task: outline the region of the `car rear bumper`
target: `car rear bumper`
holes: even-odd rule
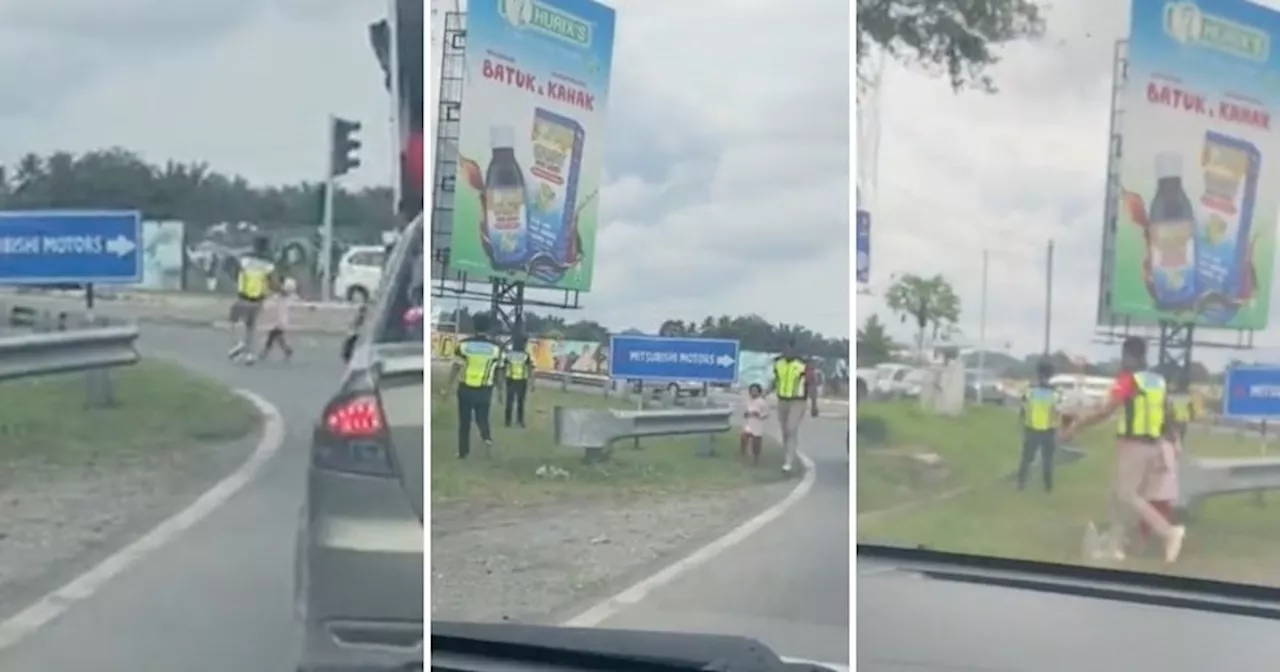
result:
[[[399,481],[334,473],[312,468],[309,475],[308,495],[298,542],[298,608],[304,625],[303,670],[404,669],[404,664],[422,662],[424,637],[423,614],[424,531],[422,521],[409,503]]]

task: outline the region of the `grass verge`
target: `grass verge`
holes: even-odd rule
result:
[[[431,414],[432,504],[457,502],[507,504],[547,503],[568,498],[619,497],[699,492],[761,484],[781,479],[781,447],[766,436],[761,464],[754,468],[739,459],[736,430],[717,437],[714,457],[700,457],[698,448],[708,440],[702,436],[643,439],[639,451],[627,440],[614,445],[610,460],[597,464],[583,464],[583,451],[555,446],[552,423],[554,407],[630,408],[626,402],[596,394],[559,391],[547,383],[531,391],[526,403],[526,428],[503,427],[503,406],[495,400],[492,410],[494,453],[492,459],[485,458],[475,429],[472,436],[472,456],[466,461],[456,458],[458,425],[457,406],[452,394],[441,396],[442,376],[434,376]],[[541,467],[561,469],[568,476],[538,475]]]
[[[35,463],[53,467],[63,463],[96,464],[181,450],[194,442],[235,440],[255,430],[260,418],[255,408],[246,400],[214,382],[193,375],[174,365],[157,361],[146,361],[111,372],[118,406],[106,409],[87,409],[85,374],[66,374],[0,383],[0,465],[0,479],[15,473],[14,465]]]
[[[863,434],[859,433],[857,506],[860,513],[882,510],[957,489],[995,480],[1015,469],[1020,438],[1017,417],[1005,409],[993,407],[967,407],[961,417],[947,417],[924,411],[917,404],[906,402],[873,402],[858,406],[858,425],[880,424],[884,433],[874,447],[864,448]],[[926,460],[927,455],[936,455],[941,462],[933,463]]]
[[[936,419],[936,424],[952,423],[952,429],[939,452],[947,451],[957,460],[957,472],[993,476],[984,482],[970,480],[971,490],[937,503],[927,503],[858,523],[858,541],[877,543],[920,544],[947,551],[1068,563],[1081,563],[1084,531],[1089,521],[1105,522],[1108,515],[1108,494],[1112,477],[1114,444],[1108,427],[1097,428],[1081,436],[1077,445],[1087,453],[1085,458],[1057,469],[1054,493],[1047,494],[1035,487],[1019,493],[1011,482],[997,478],[1017,467],[1016,420],[1010,419],[1007,430],[992,429],[1004,447],[959,451],[960,437],[971,436],[980,422],[967,416],[964,420]],[[1124,568],[1256,583],[1280,584],[1280,526],[1275,525],[1280,496],[1260,499],[1251,494],[1210,499],[1191,523],[1181,559],[1175,566],[1165,566],[1158,557],[1130,557]],[[1258,456],[1261,438],[1194,433],[1188,437],[1188,457]],[[863,489],[884,490],[878,470],[867,468],[866,454],[860,450],[858,468],[859,506],[864,505]],[[943,434],[926,419],[919,419],[906,434],[942,441]]]

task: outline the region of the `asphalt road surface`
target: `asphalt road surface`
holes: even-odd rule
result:
[[[849,600],[850,582],[849,458],[845,449],[847,425],[844,420],[806,419],[801,436],[801,449],[814,460],[816,479],[812,491],[776,520],[723,553],[648,594],[644,599],[601,623],[601,627],[699,632],[746,636],[758,639],[782,656],[849,665]]]
[[[227,670],[294,670],[299,639],[292,615],[293,546],[311,426],[341,373],[336,338],[298,336],[293,363],[264,362],[253,368],[230,366],[225,357],[231,337],[211,330],[146,325],[140,344],[145,356],[164,356],[233,386],[253,390],[277,406],[287,426],[284,447],[247,487],[172,543],[151,554],[56,619],[0,655],[0,670],[7,672],[90,669],[100,672],[223,672]],[[843,421],[808,420],[802,444],[817,464],[815,489],[781,518],[706,565],[664,587],[604,625],[716,632],[756,636],[784,655],[841,663],[848,661],[849,492]]]
[[[231,366],[226,359],[230,336],[209,330],[144,326],[141,347],[145,357],[161,355],[234,386],[254,390],[276,406],[285,420],[287,435],[281,451],[244,490],[186,533],[106,584],[96,595],[75,605],[59,618],[0,655],[0,671],[13,672],[90,669],[105,672],[222,672],[226,670],[294,670],[299,641],[292,614],[293,546],[307,454],[309,430],[323,402],[336,385],[341,369],[336,341],[298,338],[298,352],[290,365],[268,362],[253,368]]]

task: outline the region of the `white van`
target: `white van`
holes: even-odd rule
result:
[[[1061,374],[1052,377],[1049,382],[1050,386],[1055,390],[1059,410],[1074,412],[1096,408],[1104,404],[1113,382],[1110,378],[1077,374]]]

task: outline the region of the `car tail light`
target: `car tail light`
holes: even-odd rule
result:
[[[372,396],[360,396],[330,408],[325,417],[325,426],[335,436],[341,438],[353,438],[377,436],[383,429],[381,411],[377,399]]]
[[[325,414],[323,421],[324,433],[316,438],[313,450],[313,459],[316,467],[322,469],[374,476],[396,476],[395,467],[389,450],[381,408],[376,397],[371,395],[364,395],[345,400],[330,407]]]

